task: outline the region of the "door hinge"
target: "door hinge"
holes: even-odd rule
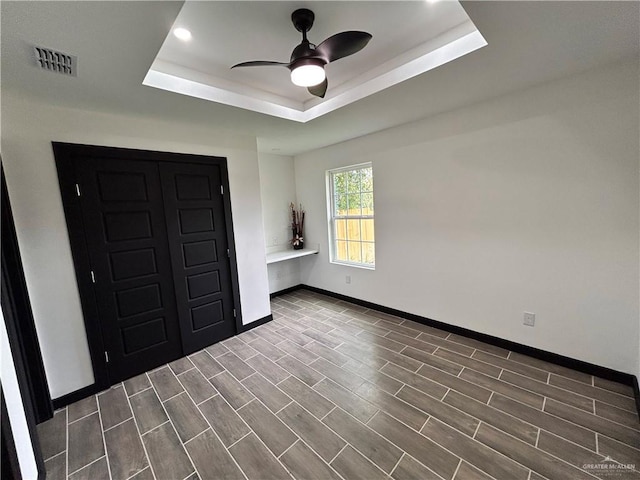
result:
[[[79,189],[79,184],[77,183],[76,182],[75,186],[77,197],[80,197],[81,196],[80,187]]]
[[[105,357],[106,363],[109,363],[109,356],[107,351],[103,352],[105,353]]]
[[[222,184],[220,187],[221,195],[224,195],[224,187]]]
[[[236,310],[237,309],[233,309],[233,315],[235,319],[237,315]]]
[[[230,257],[230,249],[227,249],[227,255],[229,259]]]
[[[96,284],[94,283],[96,283],[95,276],[94,272],[92,271],[90,272],[91,276],[92,283]]]

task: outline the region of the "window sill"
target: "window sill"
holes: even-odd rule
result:
[[[369,266],[369,265],[353,263],[345,262],[340,261],[330,260],[330,263],[333,264],[343,266],[358,268],[368,270],[375,271],[375,265]]]

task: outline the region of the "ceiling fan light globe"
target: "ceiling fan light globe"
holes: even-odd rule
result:
[[[309,65],[302,65],[295,68],[291,71],[291,80],[293,84],[303,87],[309,87],[317,85],[323,82],[326,77],[325,72],[323,67],[319,65],[307,64]]]

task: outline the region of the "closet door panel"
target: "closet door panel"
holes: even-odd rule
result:
[[[220,167],[214,164],[160,163],[160,171],[174,282],[184,353],[188,354],[235,334],[235,324],[230,265],[227,251],[228,247]]]
[[[182,345],[175,299],[172,270],[165,222],[163,199],[157,163],[132,159],[122,160],[87,155],[76,159],[76,167],[82,191],[80,198],[84,228],[94,283],[93,288],[97,302],[100,326],[105,347],[109,380],[112,384],[178,358],[182,355]]]

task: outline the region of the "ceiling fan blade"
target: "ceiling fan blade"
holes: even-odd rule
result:
[[[231,68],[242,67],[265,66],[288,66],[289,64],[287,63],[271,61],[251,61],[247,62],[243,62],[232,66]]]
[[[371,39],[372,35],[366,32],[356,31],[346,31],[334,35],[328,38],[316,47],[316,53],[320,54],[328,63],[353,54],[364,48]]]
[[[314,86],[308,87],[308,91],[312,94],[321,98],[324,98],[325,95],[328,87],[328,82],[326,78],[323,82],[319,84]]]

